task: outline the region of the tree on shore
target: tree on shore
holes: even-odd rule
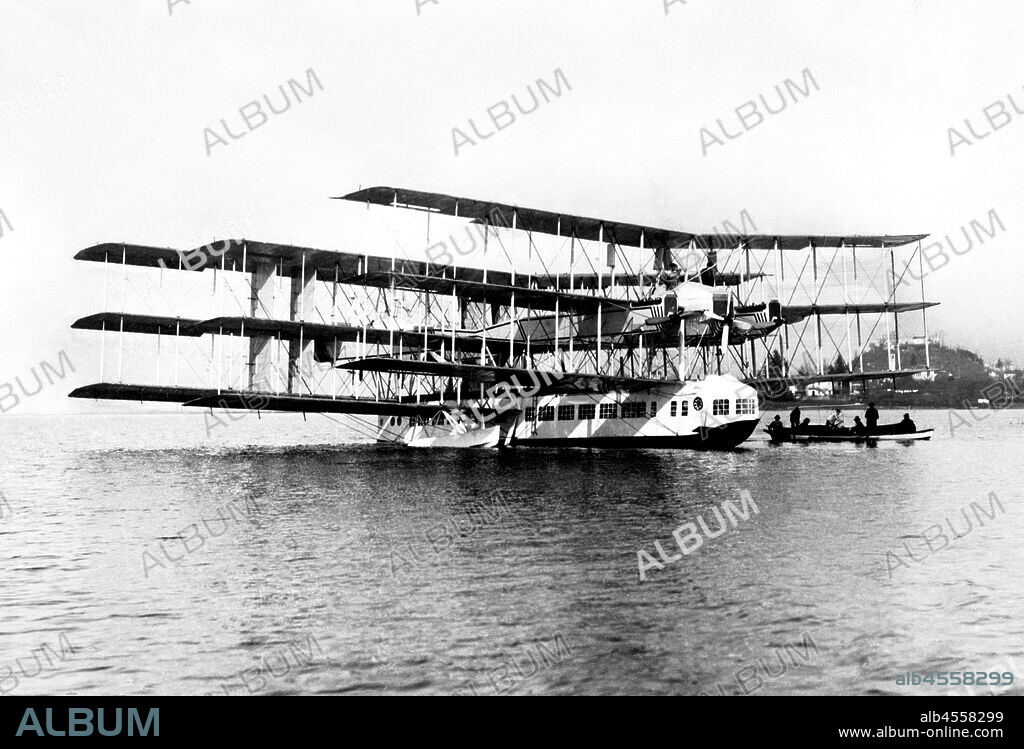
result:
[[[849,373],[850,369],[841,353],[839,353],[836,358],[826,369],[826,374],[842,374]]]

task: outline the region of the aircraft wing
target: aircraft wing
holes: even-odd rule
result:
[[[607,273],[584,272],[577,270],[573,274],[561,273],[544,276],[533,276],[539,284],[562,290],[603,289],[611,287],[648,287],[653,288],[657,286],[662,275],[658,272],[625,273],[627,272]],[[760,272],[743,273],[733,272],[722,272],[716,270],[714,274],[715,285],[724,286],[738,286],[742,283],[772,275]],[[696,281],[700,271],[689,273],[690,281]]]
[[[179,334],[184,336],[195,337],[203,334],[193,328],[200,320],[186,318],[111,312],[106,312],[86,316],[72,323],[71,328],[78,329],[121,331],[131,333],[162,334],[169,335]]]
[[[917,374],[935,371],[925,368],[895,370],[839,373],[835,374],[818,374],[755,378],[743,380],[748,384],[755,387],[762,387],[798,385],[820,382],[839,382],[863,380],[879,380],[913,376]]]
[[[245,391],[225,391],[218,394],[203,397],[184,402],[183,406],[205,408],[219,408],[312,413],[332,413],[374,415],[401,415],[430,417],[445,409],[439,404],[432,405],[347,397],[332,398],[324,396],[260,393]]]
[[[126,243],[103,243],[80,250],[73,258],[77,260],[189,271],[198,271],[225,268],[253,273],[259,266],[272,263],[280,276],[291,277],[299,275],[303,270],[315,272],[319,281],[358,285],[390,286],[390,277],[381,274],[391,273],[408,278],[443,275],[462,281],[483,283],[484,274],[481,268],[444,266],[423,261],[271,243],[241,238],[215,241],[202,247],[180,252],[176,249]],[[563,272],[550,274],[518,273],[514,276],[508,271],[488,270],[488,282],[500,286],[522,288],[543,287],[548,290],[570,293],[580,290],[606,289],[610,287],[655,287],[660,274],[653,272],[625,273]],[[719,273],[715,276],[718,284],[734,286],[746,280],[764,277],[763,273]]]
[[[522,340],[509,340],[491,335],[485,341],[481,332],[472,330],[446,331],[436,328],[421,330],[374,328],[340,324],[329,324],[244,317],[223,317],[198,322],[190,329],[191,334],[204,333],[225,333],[279,337],[283,340],[309,340],[324,344],[365,342],[371,345],[401,345],[405,351],[416,351],[425,348],[453,348],[460,353],[479,354],[483,344],[494,355],[506,356],[510,350],[515,354],[526,351],[526,342]],[[544,347],[534,344],[534,348],[539,351]],[[317,359],[324,362],[330,359]]]
[[[226,390],[219,392],[215,389],[171,386],[160,386],[112,383],[96,383],[75,389],[68,396],[74,398],[180,403],[187,406],[210,408],[222,408],[313,413],[337,413],[383,415],[416,415],[431,417],[443,408],[439,405],[361,398],[320,396],[296,394],[277,394],[269,392]]]
[[[485,341],[480,331],[460,330],[454,335],[450,332],[431,327],[428,331],[403,329],[397,330],[341,324],[331,324],[233,316],[227,316],[203,320],[128,313],[107,312],[86,316],[74,322],[71,328],[132,333],[174,335],[197,337],[208,334],[224,334],[273,337],[285,341],[306,340],[324,344],[361,342],[365,340],[369,345],[402,345],[406,351],[423,350],[425,340],[427,348],[454,347],[457,352],[479,354],[484,343],[493,356],[502,356],[512,354],[524,353],[527,343],[522,340],[510,341],[490,335]],[[542,341],[531,344],[537,352],[552,348]],[[332,361],[328,357],[317,361]]]
[[[542,394],[557,392],[605,392],[612,389],[636,390],[662,388],[667,383],[663,380],[617,377],[604,375],[523,368],[486,366],[445,361],[431,361],[400,359],[385,357],[371,357],[338,365],[339,368],[365,371],[416,374],[446,377],[456,377],[475,384],[489,385],[506,383],[514,389],[539,387]]]
[[[145,402],[174,402],[181,403],[185,401],[216,394],[216,389],[188,387],[143,385],[116,383],[96,383],[73,389],[67,397],[85,399],[126,400]]]
[[[515,218],[515,228],[560,236],[575,235],[578,239],[611,241],[627,246],[686,248],[692,243],[699,248],[734,248],[798,250],[810,247],[837,247],[843,244],[863,248],[880,248],[901,246],[925,238],[928,234],[898,235],[734,235],[698,233],[521,207],[517,205],[386,186],[379,186],[359,190],[334,199],[423,210],[511,227]]]
[[[127,243],[104,243],[88,247],[75,254],[74,259],[97,262],[120,263],[137,266],[198,271],[223,267],[251,273],[268,263],[275,266],[280,276],[297,276],[304,268],[307,272],[315,271],[319,280],[329,281],[369,271],[389,270],[393,267],[408,272],[426,272],[427,263],[353,253],[266,242],[242,238],[227,238],[190,250],[181,251],[174,249]]]
[[[483,282],[484,273],[481,268],[444,266],[423,261],[264,242],[242,238],[215,241],[202,247],[180,252],[176,249],[126,243],[103,243],[80,250],[73,258],[78,260],[174,270],[197,271],[224,268],[252,273],[267,263],[273,264],[281,276],[296,277],[303,271],[315,272],[319,281],[359,285],[390,285],[390,277],[385,279],[380,274],[392,273],[407,277],[438,276],[442,267],[445,277],[471,282]],[[656,285],[657,274],[647,273],[635,274],[557,273],[553,274],[517,273],[514,278],[509,271],[489,270],[486,277],[491,284],[520,288],[547,287],[557,290],[607,288],[611,286]]]
[[[512,228],[514,212],[517,229],[569,237],[574,232],[578,239],[614,241],[622,245],[639,246],[643,235],[645,247],[667,246],[688,240],[691,235],[685,232],[621,222],[609,221],[534,209],[523,208],[509,204],[453,196],[437,193],[379,186],[364,189],[335,198],[379,205],[395,205],[400,207],[432,211],[447,215],[490,222],[494,225]]]
[[[782,306],[782,317],[787,324],[797,322],[813,314],[826,315],[833,315],[862,313],[866,314],[891,312],[902,313],[922,310],[937,305],[937,302],[921,302],[889,303],[831,304],[793,305]]]
[[[599,307],[605,310],[652,306],[657,301],[634,301],[579,294],[551,289],[526,288],[479,281],[460,280],[436,276],[417,276],[387,272],[358,277],[351,282],[375,286],[389,286],[393,280],[398,288],[455,295],[473,302],[487,302],[494,304],[510,305],[514,295],[517,305],[534,309],[554,311],[557,305],[561,311],[596,315]]]

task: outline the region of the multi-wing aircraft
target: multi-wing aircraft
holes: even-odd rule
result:
[[[460,220],[480,233],[483,251],[471,259],[447,249],[417,258],[328,250],[232,238],[187,252],[135,244],[104,243],[79,251],[75,259],[179,273],[213,273],[215,295],[217,275],[244,279],[243,290],[233,301],[238,314],[186,318],[175,315],[105,311],[77,320],[72,327],[118,334],[119,376],[74,390],[72,397],[174,402],[195,406],[374,416],[373,437],[417,446],[594,445],[729,447],[746,440],[759,420],[758,391],[805,386],[813,382],[895,378],[922,370],[899,367],[898,315],[927,309],[930,301],[897,301],[895,263],[881,293],[869,300],[855,298],[848,287],[838,301],[823,293],[837,256],[852,251],[855,277],[858,251],[890,255],[927,235],[824,236],[700,234],[524,208],[520,206],[379,186],[343,195],[341,200],[425,213]],[[174,383],[124,383],[120,369],[125,334],[155,336],[175,339]],[[862,315],[896,321],[896,361],[886,370],[864,371]],[[861,371],[826,369],[822,352],[822,319],[846,319],[848,361]],[[178,377],[181,342],[211,340],[206,376],[181,385]],[[803,326],[795,347],[799,350],[811,321],[816,327],[817,351],[805,351],[803,371],[789,372],[795,358],[788,333]],[[813,279],[784,282],[786,254],[813,256]],[[543,255],[535,234],[568,245],[568,262]],[[851,322],[856,318],[859,356],[853,356]],[[832,263],[820,274],[818,256],[832,253]]]

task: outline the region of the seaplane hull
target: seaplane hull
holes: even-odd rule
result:
[[[618,436],[591,436],[548,437],[533,435],[526,437],[514,438],[511,444],[515,447],[557,447],[635,449],[670,449],[725,450],[737,447],[749,438],[758,424],[758,419],[705,429],[700,429],[690,434],[642,434],[643,427],[634,434]]]
[[[432,427],[416,426],[403,435],[403,440],[409,447],[420,448],[493,448],[498,446],[501,436],[501,429],[497,426],[478,429],[472,429],[459,432],[441,427]]]
[[[521,398],[513,411],[490,416],[495,426],[475,422],[467,415],[460,419],[457,412],[449,412],[427,425],[419,418],[384,417],[379,420],[378,441],[399,443],[414,447],[572,447],[605,448],[732,449],[748,439],[760,420],[756,390],[729,376],[710,376],[704,380],[680,383],[674,389],[664,388],[627,392],[552,394]]]

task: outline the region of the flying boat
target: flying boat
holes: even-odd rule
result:
[[[369,438],[415,447],[630,447],[728,449],[743,444],[757,427],[762,399],[825,381],[841,386],[915,375],[930,369],[926,351],[923,367],[900,365],[899,316],[924,311],[935,303],[921,301],[897,300],[896,251],[909,247],[921,263],[921,235],[790,235],[698,233],[526,208],[517,205],[384,186],[356,190],[337,198],[378,211],[400,211],[425,216],[426,251],[413,258],[393,245],[389,253],[318,248],[233,237],[185,252],[173,248],[111,242],[84,248],[74,258],[104,264],[104,311],[77,320],[71,327],[118,337],[117,375],[105,364],[106,341],[100,345],[100,381],[74,390],[70,397],[178,403],[192,408],[343,414]],[[164,275],[212,274],[211,301],[216,299],[219,315],[180,316],[180,305],[160,314],[106,310],[109,267],[120,266],[124,284],[129,266]],[[173,341],[172,382],[124,382],[124,336],[155,337],[158,380],[168,341]],[[883,370],[865,370],[861,321],[870,316],[896,327],[896,355]],[[470,254],[446,242],[430,242],[431,220],[458,223],[479,240]],[[825,364],[830,320],[846,321],[848,366],[844,371]],[[885,271],[882,288],[872,296],[857,291],[870,252]],[[844,259],[842,294],[824,293],[836,276],[836,258],[852,255],[853,280],[848,283]],[[202,372],[183,364],[182,345],[203,354]],[[811,324],[816,351],[804,341]],[[183,367],[199,374],[182,383]],[[804,259],[799,272],[788,255]],[[802,347],[805,366],[794,367]],[[851,330],[856,320],[857,355]]]

